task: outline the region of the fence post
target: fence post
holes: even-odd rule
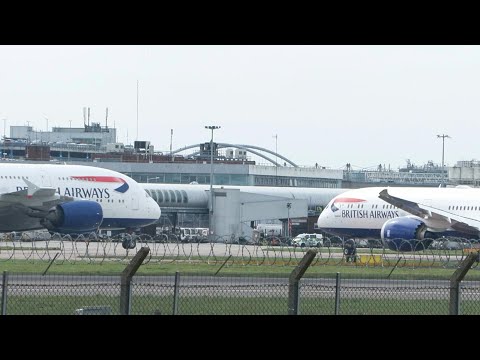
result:
[[[336,279],[335,298],[335,310],[334,314],[337,315],[339,315],[340,307],[340,274],[338,271],[336,274]]]
[[[7,271],[3,271],[2,290],[1,309],[1,315],[7,315],[7,295],[8,279],[8,275]]]
[[[299,315],[299,280],[304,274],[307,269],[310,265],[317,253],[317,250],[309,249],[294,270],[291,273],[289,277],[289,283],[288,306],[288,315]]]
[[[178,311],[178,301],[179,289],[180,273],[177,271],[175,274],[174,292],[173,305],[173,315],[177,315]]]
[[[460,315],[460,283],[463,279],[475,261],[477,261],[479,256],[479,252],[472,252],[461,262],[459,267],[454,273],[450,279],[450,291],[449,314],[452,315]]]
[[[123,271],[121,277],[120,302],[120,315],[129,315],[131,308],[131,279],[138,269],[148,254],[150,250],[148,247],[142,247],[132,259],[125,269]]]

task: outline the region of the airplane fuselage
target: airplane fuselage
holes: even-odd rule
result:
[[[470,224],[480,226],[480,189],[472,188],[427,188],[405,187],[371,187],[351,190],[341,194],[332,199],[320,215],[317,222],[319,228],[323,231],[332,235],[354,237],[367,237],[380,238],[382,227],[387,220],[409,216],[414,218],[415,216],[379,198],[379,194],[383,189],[388,189],[388,193],[400,198],[405,199],[414,204],[419,204],[435,213],[431,216],[417,217],[427,224],[430,232],[441,232],[448,231],[449,235],[455,233],[449,229],[453,221],[464,221]],[[435,216],[436,212],[442,216]]]
[[[99,204],[103,212],[103,219],[99,229],[117,229],[134,228],[149,225],[158,220],[160,216],[160,209],[153,199],[134,180],[123,174],[107,169],[88,166],[52,164],[0,164],[0,231],[28,230],[43,228],[35,217],[18,220],[9,216],[22,204],[34,209],[48,206],[48,202],[40,198],[36,204],[34,195],[29,199],[23,195],[22,190],[28,190],[30,184],[46,189],[55,189],[55,194],[63,198],[73,198],[73,200],[90,200]]]

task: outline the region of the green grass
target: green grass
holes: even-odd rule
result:
[[[288,277],[295,267],[297,262],[283,263],[279,260],[275,263],[270,263],[266,261],[246,262],[240,259],[230,260],[222,267],[225,259],[216,258],[218,260],[203,261],[187,260],[183,261],[175,260],[151,261],[140,266],[136,274],[141,275],[172,275],[176,272],[185,273],[192,273],[215,274],[218,270],[218,276],[232,274],[248,276],[266,276],[271,275]],[[365,277],[386,278],[390,275],[391,279],[449,279],[456,267],[419,267],[401,263],[401,267],[394,268],[393,262],[390,266],[368,266],[344,262],[339,260],[327,261],[317,260],[308,268],[304,276],[309,277],[335,277],[337,272],[344,278]],[[128,261],[116,261],[106,260],[101,263],[78,260],[74,262],[63,261],[59,263],[55,262],[49,267],[47,274],[83,274],[120,275],[127,265]],[[9,260],[0,262],[0,271],[7,271],[11,273],[43,273],[49,265],[48,261],[34,260]],[[480,279],[480,273],[476,268],[467,273],[467,279]]]
[[[119,296],[105,296],[103,295],[91,296],[23,296],[9,295],[7,303],[7,315],[14,315],[73,315],[76,309],[82,308],[86,306],[97,306],[101,305],[111,307],[111,315],[119,314]]]
[[[214,297],[198,296],[184,297],[180,296],[178,304],[178,315],[286,315],[288,306],[287,298],[262,296],[254,297]],[[110,307],[112,315],[119,315],[119,296],[96,295],[96,296],[8,296],[7,314],[12,315],[73,315],[75,310],[89,306],[106,306]],[[448,300],[434,300],[430,299],[416,300],[375,299],[360,297],[353,299],[341,299],[339,313],[341,315],[448,315]],[[131,315],[150,315],[154,314],[169,315],[173,314],[173,296],[134,295],[132,300]],[[307,315],[334,315],[335,309],[335,302],[333,298],[302,298],[300,302],[300,314]],[[461,306],[461,314],[480,314],[480,306],[478,301],[464,300]]]

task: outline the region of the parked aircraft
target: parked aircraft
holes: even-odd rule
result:
[[[320,229],[332,235],[360,238],[381,238],[391,250],[410,251],[423,250],[435,239],[444,236],[455,236],[473,238],[478,238],[480,231],[480,189],[459,187],[455,188],[371,187],[352,190],[339,194],[330,201],[318,218],[317,224]]]
[[[158,205],[137,182],[125,175],[108,169],[81,165],[0,163],[0,231],[25,231],[45,228],[52,232],[67,234],[77,234],[93,232],[99,229],[115,230],[124,229],[132,229],[149,225],[157,221],[161,213]]]

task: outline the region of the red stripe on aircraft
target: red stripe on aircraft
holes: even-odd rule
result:
[[[100,182],[116,182],[122,183],[126,182],[122,179],[118,177],[106,176],[72,176],[72,178],[79,180],[91,181]]]
[[[344,203],[353,203],[362,202],[366,201],[362,199],[350,198],[339,198],[335,200],[335,203],[341,202]]]

